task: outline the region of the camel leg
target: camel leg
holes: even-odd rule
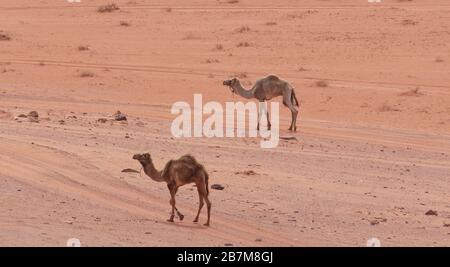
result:
[[[199,194],[199,198],[201,198],[205,200],[207,207],[207,222],[203,225],[208,226],[210,225],[210,219],[211,203],[208,197],[208,195],[206,189],[206,185],[203,183],[202,183],[197,186]],[[200,203],[202,203],[200,207],[204,205],[202,204],[203,200],[200,200]],[[198,213],[200,213],[200,209],[199,207],[199,211]],[[197,217],[196,219],[198,219],[198,214]]]
[[[170,222],[174,222],[175,210],[175,198],[176,186],[174,185],[169,185],[168,183],[168,187],[171,195],[170,203],[172,207],[172,209],[170,217],[167,221]]]
[[[199,197],[199,205],[198,212],[193,222],[198,222],[199,216],[202,208],[204,204],[204,202],[202,192],[200,189],[203,185],[204,188],[204,185],[202,184],[197,184],[198,193]]]
[[[210,226],[210,217],[211,207],[212,205],[207,195],[206,194],[204,198],[207,206],[207,222],[203,225],[207,226]]]
[[[257,126],[257,131],[261,130],[260,129],[260,125],[261,115],[259,107],[258,106],[258,111]]]
[[[294,107],[293,106],[289,109],[291,109],[292,118],[291,127],[290,126],[289,130],[293,130],[295,133],[296,129],[296,121],[298,113],[298,110]]]
[[[175,210],[181,222],[184,218],[184,215],[180,213],[176,207],[175,205]],[[174,195],[174,197],[177,192],[178,188],[178,187],[175,187],[174,192],[175,190]]]
[[[288,130],[293,131],[291,130],[296,131],[296,120],[298,112],[291,100],[291,96],[292,92],[290,92],[283,95],[283,104],[289,108],[290,109],[292,118],[291,119],[291,124]]]
[[[258,124],[257,129],[259,132],[260,127],[259,127],[263,112],[264,110],[267,117],[267,127],[270,132],[271,126],[270,120],[269,117],[269,113],[267,109],[267,106],[265,106],[265,101],[260,101],[260,107],[258,109]],[[264,107],[262,106],[263,104],[264,106]]]

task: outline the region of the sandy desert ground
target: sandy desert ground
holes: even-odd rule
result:
[[[112,1],[94,0],[73,3],[63,0],[2,0],[0,4],[0,246],[65,246],[68,238],[77,238],[86,246],[363,246],[369,238],[377,237],[383,246],[450,246],[450,3],[445,0],[385,0],[376,4],[363,0],[210,1],[206,0],[166,1],[113,1],[121,8],[113,12],[98,13],[97,8]],[[243,100],[221,84],[223,79],[239,76],[248,88],[259,78],[272,73],[291,82],[301,103],[297,133],[287,132],[291,114],[281,106],[281,135],[294,135],[298,140],[281,140],[277,149],[260,149],[258,138],[173,138],[169,129],[173,118],[170,109],[175,101],[192,102],[194,93],[202,93],[205,101],[213,100],[221,102]],[[137,152],[150,152],[159,169],[170,159],[191,152],[210,172],[210,183],[224,184],[225,190],[211,190],[212,210],[211,228],[192,223],[197,207],[197,191],[192,185],[181,187],[177,196],[177,206],[187,216],[183,222],[166,223],[170,211],[169,194],[165,185],[151,180],[143,174],[120,172],[127,167],[139,170],[139,164],[130,157]],[[113,115],[118,109],[129,117],[127,122],[113,121]],[[39,122],[31,122],[18,115],[39,112]],[[200,221],[206,221],[204,209]]]

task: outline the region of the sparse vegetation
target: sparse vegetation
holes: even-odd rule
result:
[[[238,30],[237,28],[237,32],[242,33],[250,31],[250,28],[247,26],[244,26],[240,27]]]
[[[315,85],[318,87],[328,87],[328,82],[324,80],[318,80],[320,81],[316,81]]]
[[[221,62],[217,59],[208,59],[204,62],[207,63],[219,63]]]
[[[89,47],[86,45],[80,45],[79,47],[78,45],[78,50],[81,51],[85,51],[89,50]]]
[[[278,24],[275,22],[266,22],[265,25],[270,26],[274,26]]]
[[[389,104],[385,103],[384,103],[376,109],[378,110],[376,111],[381,112],[388,112],[395,111],[399,111],[401,110],[391,107]]]
[[[113,12],[117,10],[119,10],[119,8],[116,4],[112,3],[113,4],[110,4],[98,7],[97,11],[100,13],[108,13]]]
[[[239,47],[248,47],[251,45],[247,42],[241,42],[236,46]]]
[[[435,62],[440,63],[441,63],[445,61],[440,57],[436,57]]]
[[[227,3],[231,4],[235,4],[239,3],[239,0],[228,0]]]
[[[417,97],[425,95],[421,92],[420,93],[420,89],[418,86],[417,88],[400,93],[399,96],[404,96]]]
[[[187,34],[185,37],[184,36],[182,40],[193,40],[200,39],[200,37],[196,36],[191,33]]]
[[[128,22],[126,21],[125,21],[120,21],[120,26],[128,27],[132,25]]]
[[[1,31],[0,32],[0,41],[7,41],[11,40],[11,38],[8,34]]]
[[[172,10],[172,8],[165,8],[166,13],[167,12],[171,12]]]
[[[80,73],[80,77],[85,78],[91,78],[95,76],[93,72],[89,71],[83,71]]]
[[[411,25],[415,25],[419,22],[414,21],[410,19],[405,19],[403,20],[402,21],[402,25],[406,26]]]
[[[221,44],[216,44],[216,47],[214,47],[218,50],[223,50],[223,45]]]

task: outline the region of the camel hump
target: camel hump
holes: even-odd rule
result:
[[[196,160],[192,155],[188,154],[184,155],[178,160],[194,165],[197,165],[198,164]]]
[[[275,75],[268,75],[266,78],[269,80],[274,80],[275,81],[279,80],[279,77]]]

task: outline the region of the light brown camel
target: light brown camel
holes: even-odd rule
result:
[[[149,153],[143,154],[134,154],[133,159],[138,160],[141,164],[145,173],[153,180],[157,182],[166,182],[171,196],[170,203],[172,207],[171,217],[167,220],[172,223],[176,212],[180,220],[183,220],[184,216],[178,210],[175,205],[175,196],[179,187],[191,183],[195,183],[198,191],[199,199],[199,207],[197,215],[194,220],[194,222],[198,222],[200,213],[205,201],[207,206],[207,221],[204,225],[209,226],[210,222],[210,217],[211,203],[208,197],[209,195],[208,183],[209,177],[203,165],[199,164],[193,156],[189,155],[185,155],[178,159],[167,162],[163,170],[159,171],[155,168]]]
[[[236,78],[231,79],[223,81],[223,85],[229,86],[232,92],[241,96],[247,99],[255,98],[262,102],[266,101],[279,96],[283,96],[283,104],[289,108],[291,112],[292,116],[292,120],[289,129],[290,130],[296,131],[296,123],[298,112],[296,107],[300,107],[298,101],[295,95],[294,88],[287,82],[281,79],[274,75],[270,75],[266,77],[258,80],[251,89],[247,90],[241,85],[240,81]],[[269,131],[271,126],[268,111],[267,114],[267,121]],[[259,130],[259,121],[261,116],[259,116],[257,129]]]

